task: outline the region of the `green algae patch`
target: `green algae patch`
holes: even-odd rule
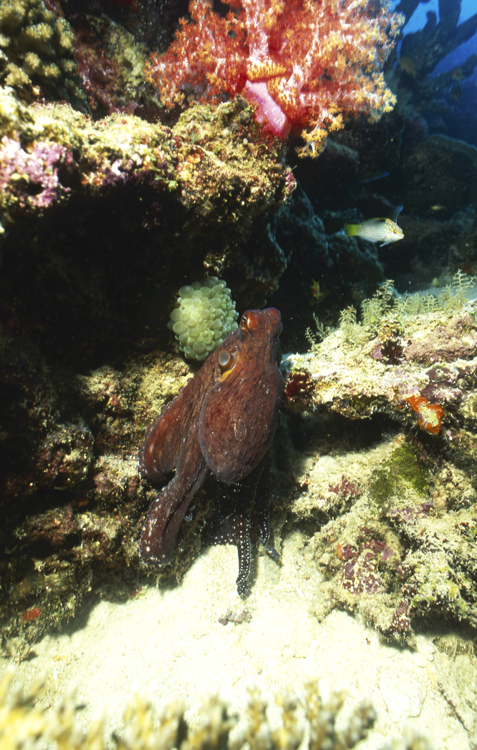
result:
[[[429,471],[425,466],[417,446],[406,440],[399,445],[381,467],[375,471],[369,487],[370,496],[378,506],[382,506],[389,500],[398,496],[403,496],[408,500],[410,495],[424,496],[429,483]]]

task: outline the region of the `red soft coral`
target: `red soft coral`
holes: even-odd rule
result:
[[[343,117],[363,113],[376,118],[394,106],[394,97],[385,85],[381,70],[401,23],[401,17],[392,13],[388,0],[237,0],[226,0],[231,8],[225,19],[212,11],[211,0],[192,0],[190,7],[191,21],[182,21],[175,40],[166,55],[153,57],[146,76],[158,86],[162,102],[167,108],[184,101],[215,102],[242,92],[256,107],[256,119],[266,125],[271,132],[284,139],[292,126],[304,129],[303,135],[309,146],[307,150],[313,154],[322,150],[328,131],[343,127]]]

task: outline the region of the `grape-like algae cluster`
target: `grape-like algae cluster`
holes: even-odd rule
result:
[[[191,285],[180,287],[178,300],[179,306],[172,311],[168,325],[175,335],[181,350],[187,358],[193,358],[199,360],[204,360],[223,342],[230,332],[237,328],[237,321],[238,315],[231,297],[231,290],[226,286],[226,282],[215,277],[211,277],[201,282],[195,282]]]

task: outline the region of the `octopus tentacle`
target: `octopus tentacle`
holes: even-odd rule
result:
[[[149,511],[140,543],[141,556],[145,561],[160,565],[167,563],[171,554],[179,528],[195,495],[202,486],[210,472],[203,458],[197,462],[196,468],[192,477],[179,474],[158,494]]]
[[[236,544],[238,552],[239,570],[236,582],[238,593],[243,596],[248,593],[248,578],[250,573],[252,558],[252,544],[260,540],[268,554],[275,560],[280,560],[280,555],[269,542],[270,530],[268,525],[271,461],[269,451],[253,472],[239,482],[224,486],[218,500],[218,511],[206,530],[203,539],[205,544]]]
[[[250,535],[251,525],[251,517],[247,515],[243,523],[243,527],[240,531],[237,543],[239,566],[238,575],[236,581],[237,591],[240,596],[244,596],[249,593],[248,578],[250,570],[251,556],[251,539]]]

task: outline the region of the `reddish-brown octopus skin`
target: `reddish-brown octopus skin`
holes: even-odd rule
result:
[[[148,428],[139,459],[141,473],[153,482],[162,484],[174,473],[173,479],[160,491],[150,509],[140,543],[141,556],[147,562],[164,565],[170,557],[180,525],[194,496],[211,473],[224,483],[238,482],[254,469],[266,453],[275,433],[284,385],[283,377],[277,365],[280,333],[282,329],[280,312],[275,307],[262,310],[249,310],[242,316],[239,326],[209,357],[198,372],[181,390],[176,398],[164,407],[155,422]]]

